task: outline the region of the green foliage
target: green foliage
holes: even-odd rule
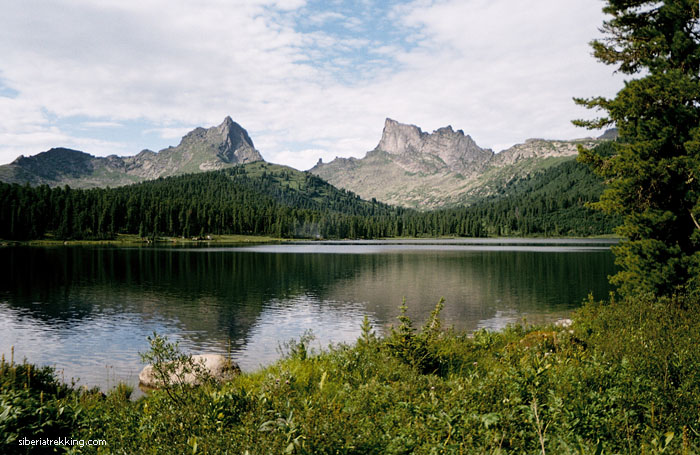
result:
[[[53,439],[68,437],[80,427],[82,409],[71,396],[72,390],[55,379],[53,369],[48,367],[38,368],[29,363],[16,364],[11,361],[7,362],[4,357],[0,361],[0,454],[16,454],[44,453],[53,449],[48,447],[21,445],[19,440],[48,438]]]
[[[156,383],[165,392],[175,405],[183,405],[190,399],[192,394],[193,384],[213,383],[213,379],[204,365],[196,362],[191,356],[181,351],[177,343],[168,342],[167,337],[161,336],[154,332],[153,336],[148,337],[150,350],[141,354],[141,361],[152,366]]]
[[[307,330],[300,338],[298,341],[296,339],[292,339],[280,345],[278,350],[282,357],[292,359],[305,360],[308,356],[312,354],[312,350],[310,348],[310,344],[315,338],[311,330]]]
[[[7,367],[3,371],[3,384],[14,384],[1,389],[4,434],[25,434],[29,431],[61,432],[61,437],[107,440],[108,446],[79,448],[81,453],[285,453],[308,454],[361,453],[391,454],[406,453],[593,453],[697,453],[700,448],[697,413],[700,408],[700,354],[695,341],[700,338],[700,306],[696,296],[672,299],[649,297],[604,303],[591,300],[579,311],[570,329],[557,326],[532,327],[512,326],[500,332],[480,330],[470,335],[443,329],[439,316],[441,303],[418,332],[403,312],[395,330],[385,338],[376,337],[368,320],[356,346],[338,345],[318,354],[308,350],[308,338],[289,344],[296,350],[263,370],[235,377],[231,382],[190,387],[186,400],[175,400],[162,388],[132,402],[127,389],[117,388],[104,397],[63,387],[62,392],[45,392],[42,406],[40,390],[57,390],[55,380],[33,381],[25,387]],[[177,350],[170,346],[162,358],[178,358]],[[17,445],[3,445],[3,453],[14,453]],[[33,400],[14,398],[24,393]],[[433,361],[437,368],[427,367]]]
[[[604,188],[602,179],[596,176],[586,166],[571,160],[535,173],[519,180],[513,180],[492,196],[468,209],[476,218],[481,220],[485,230],[489,235],[506,236],[510,235],[523,236],[529,235],[552,236],[587,236],[611,233],[620,222],[619,216],[607,215],[588,208],[587,204],[598,200]],[[602,155],[610,154],[610,142],[604,142],[596,147],[596,151]]]
[[[629,295],[651,292],[661,295],[671,295],[697,285],[700,271],[700,163],[700,39],[697,2],[693,0],[669,0],[661,2],[646,0],[608,0],[603,10],[612,17],[602,27],[607,37],[592,43],[595,56],[604,63],[617,66],[619,71],[631,75],[643,74],[641,78],[628,81],[614,99],[595,98],[586,100],[578,99],[577,103],[606,111],[607,117],[591,121],[576,121],[578,125],[594,128],[613,123],[618,127],[621,140],[615,144],[616,153],[612,156],[602,156],[594,151],[580,150],[580,161],[590,164],[610,184],[594,207],[623,217],[623,223],[617,232],[628,240],[614,249],[622,271],[613,279],[623,293]]]
[[[619,404],[638,422],[635,426],[640,434],[648,435],[651,446],[660,447],[666,433],[684,434],[697,426],[691,422],[700,404],[700,396],[697,391],[700,377],[697,367],[700,357],[696,344],[700,336],[700,315],[697,298],[660,298],[646,297],[607,304],[590,302],[581,310],[580,323],[576,327],[576,332],[607,354],[608,361],[625,374],[614,386],[630,391]]]
[[[368,316],[365,314],[361,328],[361,335],[358,341],[358,346],[365,347],[370,347],[376,345],[377,341],[377,337],[374,331]]]
[[[616,220],[585,208],[583,204],[598,198],[603,186],[584,166],[566,162],[507,185],[503,192],[470,207],[423,212],[387,206],[374,200],[364,201],[351,192],[336,189],[314,175],[267,163],[253,163],[224,170],[161,179],[119,188],[82,190],[0,184],[0,238],[21,240],[34,239],[49,235],[62,239],[112,239],[118,234],[131,234],[154,241],[160,236],[204,238],[208,234],[265,235],[280,238],[377,238],[401,236],[450,236],[483,237],[489,235],[593,235],[611,232]]]
[[[442,335],[441,327],[440,314],[444,305],[444,298],[440,299],[422,330],[418,333],[414,330],[412,320],[406,315],[407,309],[405,297],[400,307],[399,324],[396,328],[392,327],[390,336],[386,339],[385,344],[390,354],[423,374],[430,373],[436,373],[440,371],[441,363],[440,358],[431,348],[434,340]]]
[[[377,202],[362,201],[354,194],[336,189],[315,176],[288,168],[264,163],[254,163],[225,170],[166,178],[129,186],[110,189],[75,190],[68,187],[63,188],[35,187],[0,184],[0,238],[22,240],[39,238],[49,233],[60,239],[111,239],[117,234],[136,234],[154,239],[160,235],[202,238],[205,234],[233,234],[312,238],[376,237],[393,235],[391,217],[402,212]]]

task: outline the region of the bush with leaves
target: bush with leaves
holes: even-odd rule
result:
[[[82,425],[82,408],[73,398],[75,392],[70,388],[56,379],[53,368],[47,367],[37,367],[25,362],[17,364],[12,361],[7,362],[4,357],[0,361],[0,453],[7,454],[44,453],[48,447],[20,445],[20,440],[26,438],[30,440],[48,438],[53,440],[70,437],[74,430]]]
[[[430,348],[433,340],[442,334],[441,330],[440,313],[444,305],[444,299],[441,298],[432,313],[423,330],[417,333],[410,318],[406,315],[407,309],[405,297],[399,309],[400,313],[398,317],[400,324],[396,327],[392,327],[390,336],[386,339],[385,344],[390,354],[400,359],[404,362],[422,373],[434,373],[440,370],[440,361],[436,355]]]

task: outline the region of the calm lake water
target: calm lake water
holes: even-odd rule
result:
[[[601,299],[610,291],[606,276],[615,273],[609,240],[469,239],[436,241],[322,242],[236,247],[18,247],[0,247],[0,350],[8,359],[12,345],[17,359],[55,366],[63,379],[80,378],[79,384],[108,388],[121,381],[136,385],[141,367],[138,353],[148,350],[147,336],[155,331],[178,341],[187,352],[230,352],[244,370],[252,370],[279,358],[279,345],[312,329],[316,346],[356,341],[365,314],[381,334],[395,323],[401,301],[405,296],[410,315],[418,325],[426,319],[441,296],[445,298],[444,323],[470,332],[480,328],[499,329],[510,323],[551,321],[568,315],[590,293]]]

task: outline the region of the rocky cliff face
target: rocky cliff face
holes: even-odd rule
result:
[[[499,167],[515,164],[519,161],[532,158],[542,158],[561,157],[576,156],[578,153],[578,144],[588,148],[596,144],[596,140],[588,138],[569,141],[537,139],[528,139],[525,143],[515,145],[499,153],[495,154],[489,164],[490,166]]]
[[[177,148],[190,151],[205,150],[214,156],[209,157],[214,165],[218,162],[229,164],[238,164],[262,160],[262,156],[255,149],[247,131],[227,116],[219,126],[206,129],[200,127],[185,135]]]
[[[0,181],[14,183],[47,184],[51,186],[59,186],[67,184],[74,187],[84,187],[117,186],[160,177],[226,168],[239,164],[263,160],[246,131],[228,116],[220,125],[206,129],[197,128],[184,136],[178,146],[164,149],[157,153],[146,149],[134,156],[120,157],[113,155],[105,158],[93,156],[79,151],[57,148],[29,157],[20,157],[8,165],[0,166]]]
[[[539,139],[531,139],[498,153],[479,147],[472,138],[461,130],[454,131],[451,126],[441,128],[431,133],[425,133],[419,127],[400,123],[391,119],[386,119],[381,140],[375,149],[361,159],[349,158],[337,158],[328,164],[320,162],[310,170],[335,186],[353,191],[366,199],[375,198],[383,202],[421,209],[430,209],[467,203],[477,198],[486,196],[512,180],[523,177],[557,160],[574,159],[579,144],[589,147],[594,145],[598,140],[586,139],[571,141],[558,141]]]
[[[449,171],[463,173],[472,173],[477,171],[494,155],[490,149],[481,149],[470,136],[464,134],[462,130],[454,131],[451,126],[441,128],[430,134],[423,132],[418,126],[402,124],[387,117],[381,139],[375,150],[380,150],[397,157],[396,162],[410,172],[425,172],[432,173],[444,171]]]
[[[220,169],[239,164],[263,160],[246,131],[228,116],[220,125],[206,129],[199,127],[185,135],[178,146],[166,148],[157,153],[145,150],[133,157],[124,158],[128,173],[147,179],[176,175],[185,173],[198,172]]]

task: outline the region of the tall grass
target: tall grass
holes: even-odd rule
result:
[[[398,326],[385,338],[376,337],[368,321],[363,324],[362,334],[355,345],[336,345],[319,354],[309,352],[306,338],[292,343],[285,358],[260,371],[239,376],[231,382],[187,388],[184,400],[174,400],[167,392],[157,391],[133,402],[123,390],[115,390],[106,396],[73,390],[67,393],[48,391],[44,394],[76,411],[68,431],[73,438],[108,440],[100,453],[189,453],[415,454],[460,453],[516,454],[698,453],[700,438],[700,307],[697,299],[658,300],[651,298],[633,301],[586,302],[575,318],[574,326],[510,327],[500,332],[480,331],[470,335],[442,328],[438,308],[425,326],[417,331],[403,312]],[[9,388],[3,386],[1,415],[5,410],[7,390],[37,395],[38,388],[13,382]],[[39,403],[27,403],[26,414],[31,414]],[[18,426],[14,435],[34,430]],[[2,450],[15,448],[8,437]],[[98,449],[85,447],[82,451],[90,454]],[[2,369],[3,382],[11,374]]]

